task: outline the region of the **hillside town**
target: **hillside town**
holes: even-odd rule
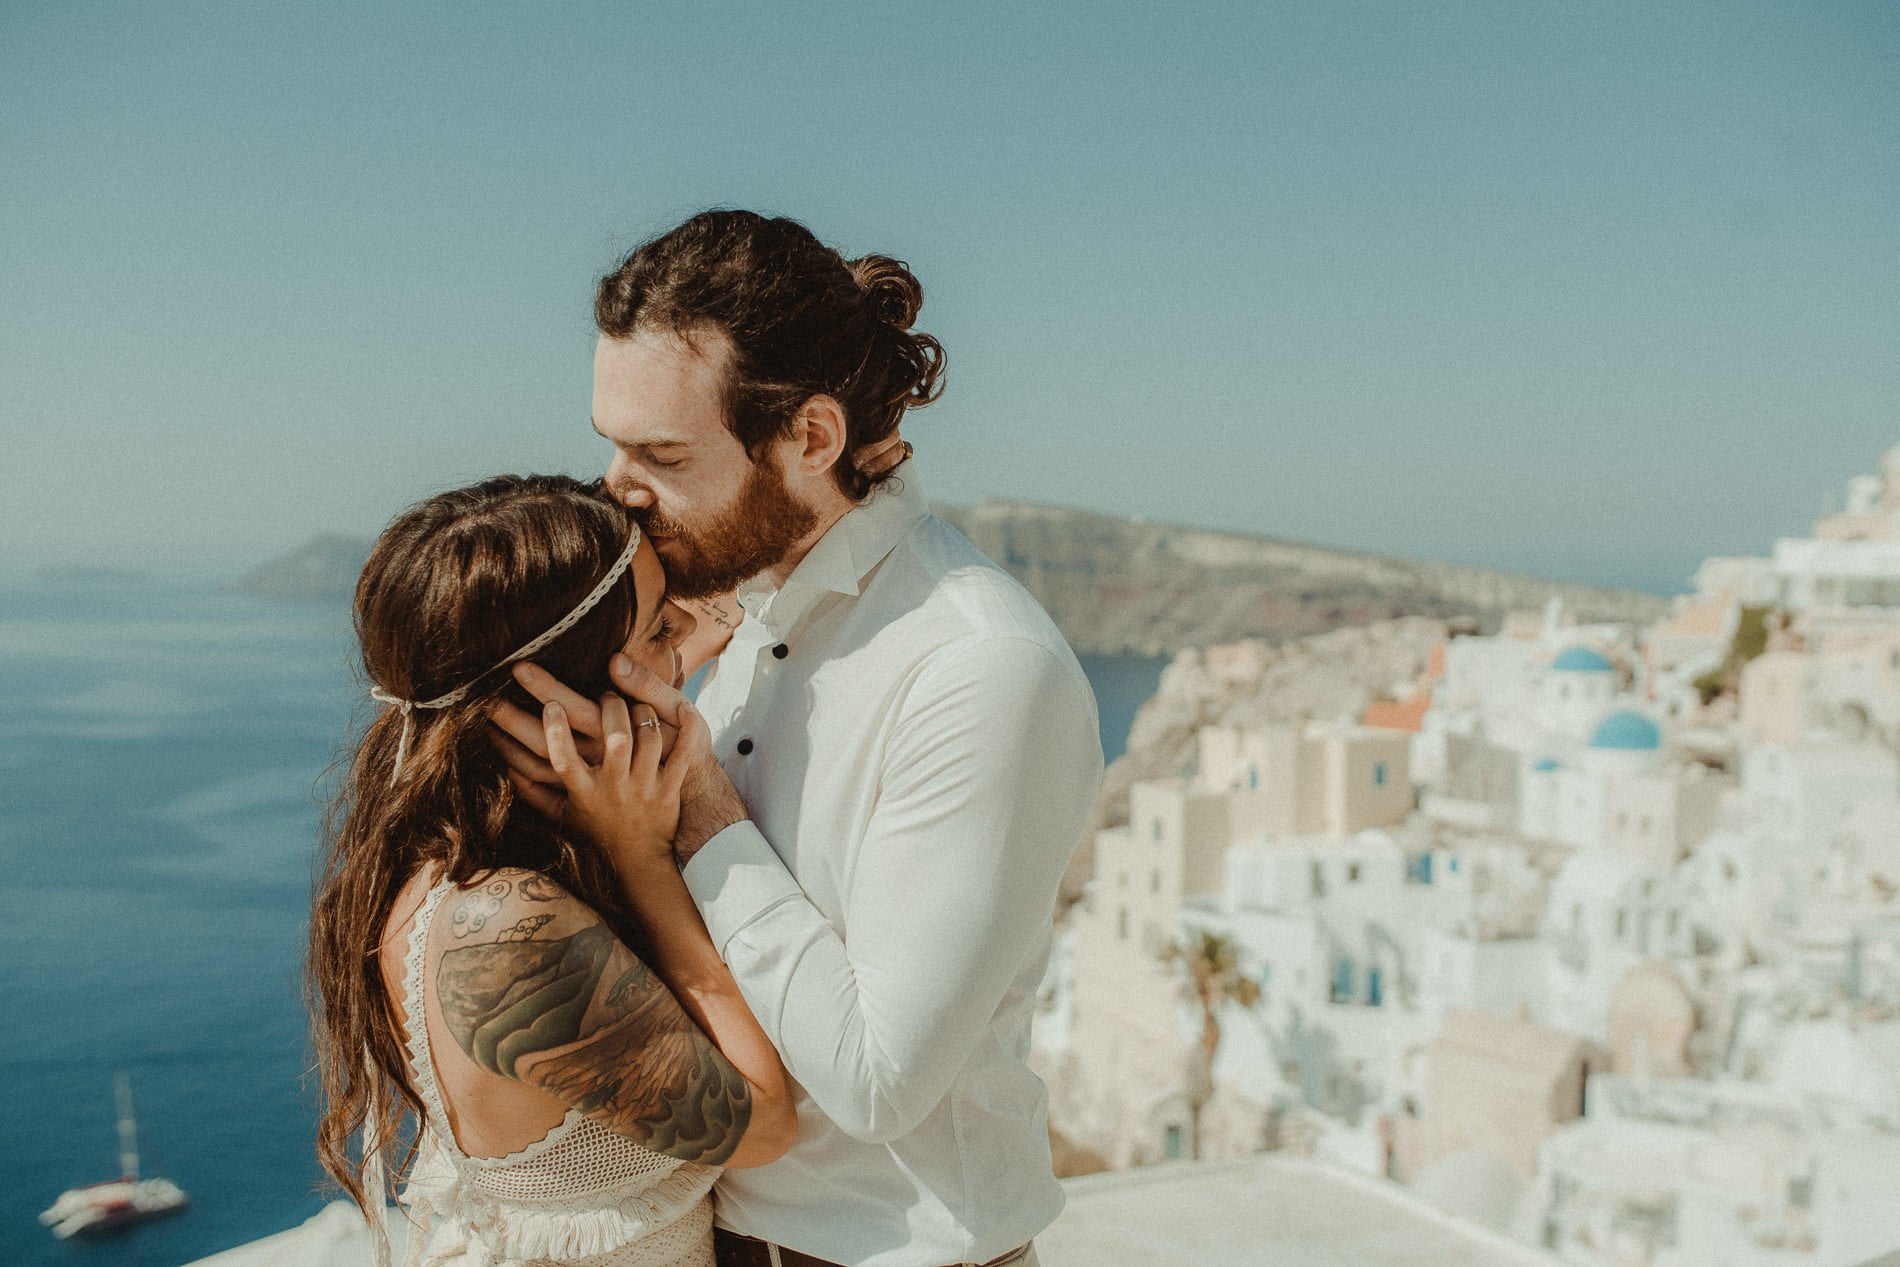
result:
[[[1845,507],[1761,558],[1712,558],[1662,619],[1639,624],[1578,621],[1559,603],[1508,615],[1491,631],[1407,624],[1356,665],[1417,670],[1355,693],[1313,690],[1300,711],[1226,708],[1293,664],[1284,649],[1250,641],[1181,654],[1153,704],[1187,754],[1181,775],[1134,778],[1104,821],[1044,989],[1034,1057],[1051,1089],[1051,1120],[1074,1164],[1118,1170],[1176,1158],[1232,1159],[1275,1150],[1392,1183],[1434,1208],[1578,1265],[1848,1267],[1900,1247],[1900,890],[1900,451],[1847,485]]]

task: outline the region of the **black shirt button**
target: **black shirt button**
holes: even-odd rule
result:
[[[754,744],[752,739],[748,738],[742,738],[736,746],[737,752],[741,755],[750,755],[754,749]]]
[[[775,645],[772,649],[772,653],[775,658],[782,660],[788,656],[789,652],[789,647],[783,643]]]

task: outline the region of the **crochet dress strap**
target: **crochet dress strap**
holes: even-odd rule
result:
[[[710,1190],[718,1168],[687,1163],[646,1148],[573,1109],[543,1137],[502,1158],[474,1158],[462,1152],[453,1135],[436,1072],[427,1022],[425,971],[430,930],[437,907],[454,886],[445,880],[432,887],[417,912],[404,962],[403,1005],[412,1084],[426,1109],[415,1162],[401,1197],[411,1221],[404,1267],[671,1267],[712,1267]]]
[[[414,916],[404,960],[403,1005],[410,1073],[413,1087],[425,1107],[429,1126],[447,1138],[453,1139],[434,1068],[433,1054],[426,1021],[425,995],[423,982],[429,933],[435,911],[453,885],[445,880],[431,887]]]

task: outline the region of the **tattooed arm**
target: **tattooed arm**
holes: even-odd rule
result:
[[[538,873],[504,869],[477,888],[449,896],[450,925],[433,979],[448,1030],[473,1061],[490,1072],[531,1085],[649,1148],[683,1160],[726,1166],[758,1165],[777,1157],[789,1142],[789,1103],[783,1083],[756,1088],[713,1044],[658,977],[616,938],[593,910]]]

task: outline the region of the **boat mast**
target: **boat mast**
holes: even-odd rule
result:
[[[137,1180],[139,1171],[139,1160],[136,1129],[131,1091],[128,1074],[119,1071],[114,1078],[117,1106],[121,1174],[126,1180]]]

